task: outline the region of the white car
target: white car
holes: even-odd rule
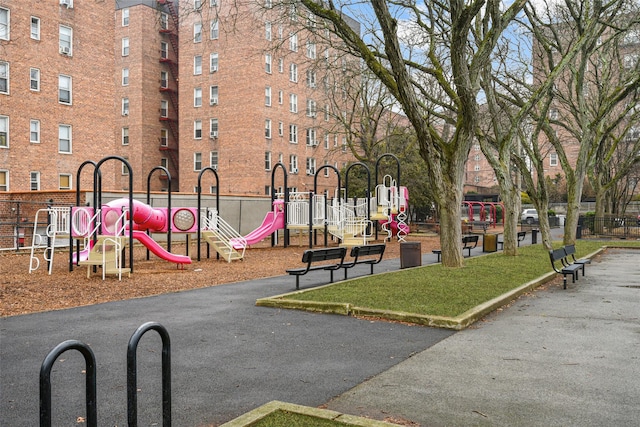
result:
[[[534,222],[538,222],[539,219],[537,211],[534,209],[525,209],[522,213],[521,218],[521,222],[524,223],[529,224],[533,224]]]

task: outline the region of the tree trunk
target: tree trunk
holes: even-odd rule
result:
[[[440,241],[442,253],[442,265],[448,267],[462,267],[463,263],[462,245],[461,247],[462,237],[461,218],[460,214],[462,201],[462,191],[457,189],[452,189],[448,192],[444,192],[451,197],[444,197],[439,204],[440,210]]]

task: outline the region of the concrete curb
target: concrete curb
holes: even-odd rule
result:
[[[309,301],[302,301],[290,299],[288,297],[319,289],[326,286],[333,286],[330,284],[306,290],[302,290],[256,300],[256,305],[266,307],[292,309],[350,316],[373,317],[405,322],[426,326],[438,327],[455,330],[461,330],[467,328],[478,320],[500,307],[505,305],[522,295],[554,279],[559,274],[552,271],[495,298],[479,305],[455,317],[436,316],[394,311],[380,310],[353,306],[348,303],[332,303]],[[607,248],[602,248],[584,257],[591,259]]]
[[[397,426],[396,424],[392,424],[376,420],[353,416],[330,410],[308,407],[300,405],[277,401],[271,401],[241,416],[222,425],[221,427],[244,427],[249,426],[271,414],[278,411],[282,411],[339,422],[345,426],[362,427],[384,427]]]

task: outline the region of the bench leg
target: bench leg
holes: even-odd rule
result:
[[[296,290],[299,290],[299,277],[301,276],[297,275],[296,276]]]
[[[344,280],[347,280],[347,270],[349,269],[345,268],[344,269]]]
[[[333,283],[334,278],[333,277],[333,270],[330,270],[330,283]]]
[[[370,266],[370,274],[373,274],[374,272],[374,266],[372,263]]]

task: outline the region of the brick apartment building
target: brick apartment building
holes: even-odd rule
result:
[[[85,160],[96,159],[96,154],[114,153],[113,56],[113,45],[103,40],[113,40],[114,30],[112,21],[103,17],[113,15],[113,5],[108,2],[86,2],[69,0],[64,4],[60,1],[12,0],[0,0],[0,191],[21,191],[74,188],[78,166]],[[101,174],[105,186],[114,186],[114,169],[105,166]],[[91,171],[82,177],[85,188],[93,181]]]
[[[289,171],[288,187],[302,192],[313,188],[315,171],[325,163],[341,169],[351,157],[335,129],[324,97],[322,64],[335,54],[321,46],[320,38],[298,25],[306,18],[300,10],[243,5],[212,1],[127,0],[100,2],[81,0],[59,0],[48,2],[0,0],[0,191],[24,191],[74,189],[78,167],[87,160],[97,161],[109,155],[123,156],[132,166],[134,191],[146,191],[149,171],[162,165],[170,172],[173,191],[195,192],[200,171],[209,165],[219,172],[220,194],[263,195],[270,193],[272,167],[281,161]],[[127,170],[112,160],[101,165],[103,189],[128,190]],[[335,174],[327,169],[317,179],[318,190],[332,193],[336,184]],[[151,191],[167,190],[168,179],[162,171],[156,171],[149,181]],[[216,191],[213,174],[203,175],[202,190],[207,193]],[[85,190],[94,181],[91,167],[82,172],[82,185]],[[277,187],[282,187],[282,176],[278,175]]]

